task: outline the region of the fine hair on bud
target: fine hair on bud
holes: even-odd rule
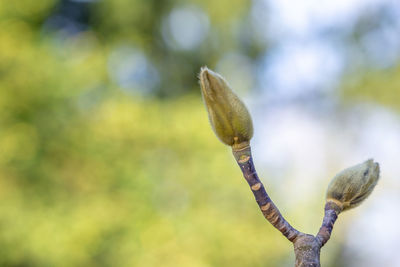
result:
[[[240,147],[248,145],[253,133],[253,126],[251,117],[245,105],[232,90],[222,76],[206,67],[202,67],[199,76],[201,90],[205,106],[207,110],[210,123],[217,137],[225,144],[234,147]]]
[[[370,159],[362,163],[354,166],[353,166],[342,171],[335,176],[329,184],[326,197],[327,201],[331,201],[340,206],[343,210],[347,210],[357,206],[371,194],[379,179],[380,169],[379,164]]]

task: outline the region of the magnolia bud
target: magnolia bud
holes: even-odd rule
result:
[[[253,134],[253,127],[251,117],[244,103],[236,96],[223,77],[203,66],[199,75],[201,90],[204,102],[208,112],[210,122],[213,129],[218,138],[225,144],[234,147],[232,148],[247,146]]]
[[[328,187],[326,198],[328,202],[330,201],[335,203],[345,211],[358,205],[370,195],[378,181],[380,169],[378,163],[375,163],[371,158],[363,163],[353,166],[342,171],[335,176]]]

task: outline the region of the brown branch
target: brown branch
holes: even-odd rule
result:
[[[289,240],[294,244],[295,258],[296,256],[295,267],[320,267],[320,251],[322,246],[329,240],[333,227],[334,223],[342,209],[338,204],[331,201],[327,201],[325,208],[325,215],[320,229],[317,235],[315,236],[303,233],[297,230],[290,225],[282,215],[267,193],[257,174],[253,161],[251,153],[250,145],[246,144],[241,146],[235,146],[232,148],[233,154],[244,176],[252,191],[258,205],[265,218]]]
[[[342,208],[337,204],[333,202],[329,201],[327,201],[325,207],[325,213],[321,227],[316,237],[318,241],[321,245],[321,247],[329,240],[333,229],[334,224],[339,214],[342,210]]]
[[[321,247],[316,237],[308,234],[301,233],[296,239],[293,243],[294,244],[295,258],[295,267],[320,267],[320,251]]]
[[[266,219],[276,228],[289,240],[293,242],[300,232],[291,226],[282,215],[279,210],[275,205],[268,195],[263,185],[258,176],[254,166],[251,154],[251,149],[249,145],[248,145],[243,148],[233,148],[233,154],[243,173],[244,177],[248,183],[253,193],[257,203],[261,211]]]
[[[333,228],[335,222],[338,217],[339,213],[342,211],[342,207],[337,203],[330,201],[328,201],[325,206],[325,213],[322,224],[318,233],[315,237],[311,235],[300,233],[298,237],[294,241],[294,247],[296,259],[295,264],[296,267],[320,267],[320,251],[322,247],[329,239],[331,235]]]

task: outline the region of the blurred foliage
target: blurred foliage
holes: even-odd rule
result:
[[[206,47],[198,54],[184,55],[179,59],[191,58],[188,69],[182,68],[173,54],[165,54],[150,33],[159,22],[162,13],[171,8],[172,3],[167,1],[101,1],[92,7],[95,30],[84,29],[73,33],[55,29],[48,29],[47,20],[51,15],[64,12],[62,4],[54,1],[3,1],[0,7],[0,219],[0,266],[252,266],[279,265],[291,252],[285,240],[274,230],[266,225],[245,185],[229,153],[216,139],[209,127],[206,114],[199,96],[190,94],[161,102],[157,99],[122,90],[108,78],[107,57],[114,45],[120,42],[133,42],[154,57],[165,57],[164,67],[171,70],[163,74],[190,80],[182,90],[198,89],[195,74],[204,60]],[[213,9],[212,20],[225,23],[230,20],[220,20],[219,16],[237,18],[246,2],[236,1],[237,11],[228,13],[223,7]],[[172,90],[169,83],[161,82],[163,90]],[[200,5],[213,6],[211,0]],[[178,84],[186,84],[169,77]],[[150,16],[154,12],[160,16]]]
[[[259,55],[261,44],[244,28],[236,27],[239,22],[246,23],[250,1],[243,0],[203,1],[110,0],[96,1],[19,0],[0,3],[0,226],[0,266],[277,266],[292,265],[292,250],[287,241],[263,219],[227,148],[221,145],[210,130],[195,76],[201,65],[215,65],[220,55],[233,50],[240,51],[253,60]],[[161,25],[176,5],[195,6],[209,15],[210,31],[205,40],[193,50],[171,49],[164,42]],[[141,84],[125,88],[111,76],[110,55],[122,47],[132,47],[144,55],[158,73],[158,82],[150,93],[142,93]],[[385,74],[376,74],[377,85],[386,80]],[[381,86],[392,93],[397,87]],[[324,256],[328,263],[332,254]],[[390,97],[381,101],[396,101]]]
[[[15,122],[2,134],[1,185],[1,223],[0,242],[2,247],[0,264],[4,266],[188,266],[227,265],[262,266],[264,262],[270,262],[274,266],[285,254],[286,241],[270,227],[266,227],[250,195],[243,188],[244,184],[229,155],[217,142],[208,129],[204,112],[197,98],[189,97],[161,104],[154,101],[134,101],[123,96],[114,96],[86,114],[77,114],[50,136],[41,136],[41,127],[32,122]],[[46,119],[57,121],[65,114],[51,112]],[[269,236],[272,242],[263,242],[261,236]],[[226,182],[225,177],[237,177],[231,181]],[[67,105],[60,104],[58,109],[64,109]]]
[[[396,66],[379,70],[367,70],[361,73],[351,75],[344,80],[344,84],[342,90],[345,98],[350,100],[355,99],[362,101],[375,102],[392,108],[395,110],[400,111],[400,65],[396,65]]]

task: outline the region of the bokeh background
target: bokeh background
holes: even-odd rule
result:
[[[400,3],[396,0],[338,0],[334,1],[212,0],[22,0],[14,1],[0,0],[0,266],[293,266],[292,245],[263,218],[229,150],[216,139],[208,124],[197,81],[199,67],[206,65],[224,75],[251,110],[255,126],[255,135],[252,143],[256,166],[269,193],[288,220],[299,230],[316,234],[322,220],[325,190],[330,180],[338,171],[372,157],[381,164],[382,177],[374,193],[363,205],[339,216],[331,239],[321,252],[323,266],[400,266],[398,254],[400,189],[400,60]]]

